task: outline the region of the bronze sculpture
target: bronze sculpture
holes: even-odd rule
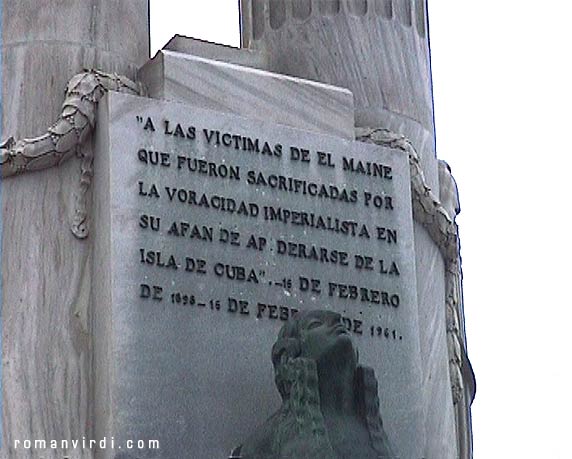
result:
[[[250,459],[381,459],[396,458],[383,427],[379,409],[376,378],[372,369],[358,364],[358,356],[346,327],[342,324],[340,314],[331,311],[319,310],[300,313],[284,325],[272,350],[272,359],[275,371],[275,382],[282,398],[282,406],[230,456],[235,458]]]

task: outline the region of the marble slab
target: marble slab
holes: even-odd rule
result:
[[[95,294],[97,434],[114,436],[118,444],[128,438],[160,440],[161,451],[137,451],[137,458],[224,457],[279,406],[279,395],[274,385],[270,349],[283,322],[298,310],[324,308],[340,311],[359,349],[360,361],[376,370],[384,427],[402,458],[421,458],[424,438],[414,244],[407,156],[399,151],[177,103],[110,93],[99,108],[95,170]]]
[[[162,50],[151,60],[140,69],[139,78],[147,88],[149,97],[187,103],[199,107],[234,113],[264,121],[271,121],[315,132],[328,133],[350,139],[354,137],[354,125],[353,96],[351,92],[342,88],[261,70],[205,57],[166,50]],[[207,51],[211,52],[211,47],[221,48],[225,50],[221,57],[228,58],[228,55],[240,54],[244,51],[210,43]],[[197,49],[202,47],[196,46],[192,50],[198,53]],[[199,54],[207,54],[204,50]]]
[[[163,47],[163,51],[171,51],[224,62],[264,70],[270,70],[268,60],[264,52],[215,43],[203,40],[177,34],[171,38],[167,44]]]

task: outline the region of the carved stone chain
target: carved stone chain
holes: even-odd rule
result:
[[[408,138],[384,128],[356,128],[356,140],[403,150],[408,156],[410,170],[413,216],[428,232],[442,254],[445,264],[447,338],[452,394],[454,403],[458,404],[464,396],[462,370],[462,342],[459,311],[461,299],[460,291],[461,285],[460,250],[457,224],[453,221],[456,215],[450,215],[445,208],[426,183],[417,152]]]
[[[72,221],[72,231],[75,236],[82,239],[88,236],[87,217],[87,195],[93,173],[93,152],[91,148],[82,150],[82,146],[92,133],[95,127],[98,102],[109,91],[114,91],[137,95],[143,94],[142,86],[121,75],[104,73],[97,70],[88,70],[71,78],[67,85],[61,113],[55,123],[50,126],[45,134],[34,138],[15,140],[12,136],[0,144],[0,170],[3,178],[27,172],[40,170],[59,165],[74,155],[81,159],[81,172],[79,192]]]

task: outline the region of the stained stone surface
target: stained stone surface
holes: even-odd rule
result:
[[[353,96],[350,91],[338,87],[287,76],[194,55],[162,50],[140,70],[139,75],[141,81],[147,86],[150,97],[188,103],[196,106],[239,114],[261,120],[272,121],[317,132],[325,132],[352,139],[354,135],[353,104]],[[240,56],[246,51],[188,39],[201,54],[213,53],[217,57],[217,52],[226,58],[230,56]],[[238,57],[233,61],[241,61]]]
[[[379,393],[385,430],[401,458],[421,458],[424,440],[420,353],[414,256],[410,190],[407,157],[398,151],[171,102],[157,101],[111,93],[100,108],[95,174],[96,202],[95,256],[96,366],[98,436],[113,433],[118,442],[125,438],[160,439],[162,457],[223,457],[279,406],[279,397],[274,385],[270,349],[280,325],[295,310],[325,308],[341,312],[359,350],[360,361],[375,369],[380,384]],[[362,173],[343,169],[344,160],[362,161]],[[376,175],[367,175],[367,163],[377,164]],[[156,457],[152,451],[140,451],[139,457]]]

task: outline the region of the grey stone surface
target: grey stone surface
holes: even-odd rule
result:
[[[93,423],[90,402],[92,395],[90,299],[92,251],[91,243],[78,241],[69,230],[69,223],[79,183],[79,163],[71,161],[58,168],[2,181],[2,219],[3,409],[3,445],[0,457],[21,458],[53,457],[44,451],[14,450],[14,439],[76,439],[91,435]],[[101,2],[96,0],[59,1],[4,0],[2,7],[2,136],[31,137],[41,134],[56,120],[61,108],[66,82],[75,74],[92,67],[134,76],[136,68],[148,59],[148,9],[146,0],[122,0]],[[60,457],[69,452],[74,457],[92,457],[92,451],[54,451]]]
[[[426,23],[426,2],[413,0],[366,0],[353,2],[308,0],[294,3],[265,0],[244,0],[242,4],[242,45],[265,53],[272,71],[346,87],[354,93],[356,127],[383,127],[403,135],[411,140],[419,154],[426,182],[435,192],[439,190],[438,164],[435,155],[435,147],[429,51]],[[450,421],[454,414],[453,399],[444,382],[449,380],[445,311],[444,267],[438,248],[420,223],[415,222],[415,243],[421,350],[424,370],[424,415],[428,433],[425,457],[458,458],[457,446],[450,439],[456,436],[454,424]]]
[[[348,90],[310,81],[196,56],[162,50],[139,71],[141,81],[148,87],[150,97],[178,101],[192,104],[200,107],[235,113],[261,120],[273,121],[318,132],[326,132],[352,139],[354,134],[353,109],[353,96]],[[217,45],[211,45],[226,50],[225,54],[239,54],[243,51]]]
[[[387,129],[356,128],[356,136],[358,140],[386,147],[398,148],[407,153],[410,166],[412,202],[415,234],[418,277],[419,321],[427,325],[427,329],[420,329],[421,349],[427,358],[423,360],[425,377],[424,384],[427,428],[431,435],[427,442],[426,451],[453,451],[454,443],[447,440],[441,443],[444,436],[439,429],[450,426],[444,421],[453,417],[451,411],[438,408],[448,405],[451,401],[454,405],[457,431],[461,433],[457,438],[459,446],[459,457],[467,457],[471,449],[464,446],[469,444],[460,436],[468,432],[458,420],[467,416],[456,416],[465,411],[462,395],[464,384],[460,366],[462,360],[457,310],[460,300],[460,276],[458,230],[445,207],[427,185],[419,158],[414,146],[407,138]],[[445,290],[446,303],[444,308],[435,307],[432,300]],[[443,340],[445,331],[441,324],[444,319],[446,326],[446,340],[448,351],[444,352]],[[452,200],[446,199],[445,204],[449,208]],[[432,275],[424,278],[418,275],[425,273]],[[438,276],[444,269],[444,277]],[[451,379],[447,385],[447,373]],[[453,429],[445,432],[455,433]],[[447,372],[447,360],[450,368]]]
[[[223,45],[180,35],[176,35],[162,48],[166,50],[208,59],[216,60],[262,70],[268,70],[268,61],[264,53],[260,51]]]
[[[419,312],[419,323],[424,325],[420,330],[420,345],[422,350],[423,382],[423,394],[427,444],[425,449],[427,458],[435,457],[429,454],[436,451],[444,452],[444,458],[455,457],[456,445],[456,436],[455,419],[453,410],[448,408],[452,406],[451,386],[448,365],[449,357],[446,342],[446,325],[445,308],[440,304],[435,304],[435,298],[444,298],[445,282],[443,275],[444,269],[444,262],[439,250],[433,243],[429,235],[422,225],[415,222],[414,231],[416,244],[417,292]]]
[[[165,355],[183,353],[171,336],[159,336],[160,320],[153,322],[151,314],[122,326],[134,334],[117,338],[113,316],[115,271],[96,269],[97,279],[92,280],[92,265],[105,266],[115,255],[100,232],[95,252],[91,241],[78,242],[68,230],[79,179],[79,163],[70,162],[58,168],[3,182],[2,264],[4,337],[4,446],[1,457],[37,457],[35,451],[13,451],[10,446],[15,438],[78,438],[105,433],[143,406],[142,395],[165,395],[164,400],[186,399],[178,383],[154,393],[154,388],[125,398],[126,412],[110,411],[108,401],[115,384],[117,367],[110,367],[110,354],[131,365],[119,344],[125,342],[136,343],[144,326],[148,326],[157,347],[143,346],[139,355],[163,349]],[[253,40],[267,49],[259,54],[176,37],[168,47],[207,58],[241,65],[202,66],[191,80],[185,80],[186,67],[173,66],[172,72],[156,65],[150,76],[167,81],[159,97],[184,97],[201,78],[214,80],[216,90],[203,100],[195,94],[190,103],[351,138],[348,93],[324,90],[318,98],[292,108],[283,91],[298,95],[304,82],[283,79],[258,95],[256,84],[245,90],[247,104],[240,105],[237,72],[244,72],[243,84],[263,75],[243,66],[266,67],[267,50],[274,56],[270,68],[293,64],[291,73],[350,87],[358,96],[357,124],[379,124],[409,136],[419,150],[427,180],[437,190],[437,173],[426,89],[429,83],[423,1],[297,2],[269,2],[265,0],[254,2],[266,8],[252,19]],[[2,6],[3,133],[21,137],[40,135],[58,116],[65,82],[73,75],[91,66],[132,76],[147,58],[149,42],[146,0],[56,1],[6,0]],[[414,437],[421,442],[425,428],[430,439],[419,451],[425,457],[457,457],[452,440],[451,401],[443,381],[447,380],[443,339],[441,263],[437,250],[419,224],[414,226],[419,317],[407,324],[414,329],[419,318],[422,363],[412,348],[411,380],[423,379],[422,401],[406,397],[412,408],[405,413],[397,400],[382,399],[382,404],[412,431],[423,425]],[[161,422],[164,411],[148,405],[149,411],[129,424],[135,429],[161,424],[175,435],[190,430],[185,416]],[[103,231],[111,228],[110,195],[96,197],[98,223]],[[246,428],[238,416],[230,418],[239,431],[225,426],[229,446]],[[342,55],[345,41],[362,45],[349,48],[349,56],[329,65],[330,53]],[[96,373],[92,372],[92,326],[98,330]],[[147,382],[160,381],[161,364],[141,376]],[[364,58],[358,67],[354,56],[376,54],[382,63],[367,64]],[[232,383],[245,393],[251,388],[233,374]],[[318,28],[315,36],[303,27],[318,23],[332,26]],[[352,34],[333,37],[335,27],[349,28]],[[149,369],[154,361],[137,360],[136,369]],[[90,310],[92,292],[104,308]],[[92,457],[92,451],[72,451],[73,457]],[[271,400],[271,380],[260,380],[264,388]],[[239,343],[251,349],[250,336],[239,336]],[[118,313],[124,319],[138,316],[129,310]],[[208,421],[217,428],[228,413],[222,413],[217,421]],[[232,366],[223,369],[218,361],[214,370],[231,373]],[[206,401],[215,404],[219,400],[208,391]],[[103,127],[99,133],[101,146],[108,133]],[[252,407],[241,399],[239,406],[250,412]],[[103,176],[99,189],[111,189]],[[371,33],[367,27],[380,27],[386,31]],[[289,63],[276,53],[287,50]],[[308,85],[308,93],[316,94],[316,85]],[[185,84],[168,83],[166,75]],[[274,407],[261,407],[261,417]],[[174,321],[188,313],[176,311]],[[94,390],[100,403],[91,404]],[[176,322],[172,327],[180,331],[184,324]],[[255,367],[263,359],[247,362]],[[404,447],[417,452],[417,444]],[[405,436],[394,424],[390,429]],[[188,393],[197,394],[197,388],[191,386]],[[208,94],[208,85],[199,88]]]
[[[134,78],[135,70],[147,60],[149,55],[149,33],[148,0],[107,0],[103,2],[92,0],[79,0],[72,2],[57,0],[44,1],[40,8],[36,0],[3,1],[3,14],[2,31],[4,48],[36,46],[40,45],[49,50],[41,54],[52,53],[52,59],[64,50],[69,51],[80,48],[83,52],[82,62],[88,69],[96,65],[101,70],[111,71],[118,70]],[[68,78],[84,69],[65,69],[70,73]],[[115,62],[113,68],[103,63],[110,60]],[[61,93],[60,86],[53,89]]]
[[[327,83],[350,89],[354,93],[356,110],[356,127],[389,127],[385,118],[398,116],[419,123],[431,136],[434,130],[430,74],[429,51],[426,30],[425,1],[404,0],[380,2],[373,0],[363,0],[355,2],[308,0],[293,3],[264,0],[246,0],[241,3],[242,46],[265,53],[271,70],[289,75]],[[420,151],[421,157],[428,155],[434,158],[435,150],[433,145],[428,151]],[[412,138],[407,125],[400,133]],[[437,183],[433,175],[429,183],[434,187]]]
[[[361,362],[374,368],[379,378],[381,410],[387,433],[402,458],[419,458],[423,456],[424,435],[417,302],[413,248],[413,232],[407,158],[402,152],[169,102],[153,101],[111,93],[100,113],[95,175],[98,200],[96,216],[102,224],[96,230],[97,273],[94,308],[97,312],[96,374],[101,375],[97,391],[99,412],[109,415],[98,433],[114,432],[116,438],[160,438],[162,457],[223,457],[279,405],[267,352],[282,321],[293,309],[325,308],[341,312],[349,326],[364,330],[354,334]],[[356,190],[356,203],[277,190],[271,186],[248,184],[249,170],[298,178],[307,181]],[[257,154],[232,146],[208,146],[203,128],[259,139],[259,146],[282,144],[282,156]],[[371,238],[344,235],[333,230],[318,229],[304,220],[320,215],[366,224]],[[308,254],[312,245],[348,253],[348,265],[315,261],[301,257],[300,246],[286,246],[291,255],[280,254],[285,245],[276,241],[304,243]],[[192,189],[199,203],[203,193],[248,203],[244,216],[186,202]],[[342,170],[342,156],[391,166],[391,180]],[[265,205],[308,212],[307,218],[296,213],[297,224],[265,220]],[[138,157],[141,150],[165,153],[169,166],[147,164]],[[381,196],[385,207],[391,195],[393,209],[364,205],[364,190]],[[290,146],[309,149],[309,163],[290,160]],[[302,291],[299,277],[320,279],[320,292]],[[355,268],[356,255],[372,256],[373,270]],[[397,230],[397,242],[390,238],[377,239],[377,227]],[[358,289],[359,299],[338,297],[351,294],[352,285],[369,289],[369,303]],[[193,159],[205,159],[203,173],[191,172],[186,165]],[[239,180],[220,177],[229,166],[240,166]],[[332,167],[317,164],[318,151],[330,152]],[[195,139],[173,136],[178,122],[185,134],[194,125]],[[176,222],[190,225],[185,236],[174,236],[172,226]],[[157,232],[149,228],[142,214],[161,219]],[[381,274],[380,259],[386,271],[395,261],[400,275]],[[161,300],[140,297],[153,293],[153,286],[161,287]],[[176,268],[160,267],[155,254],[161,251],[161,264],[168,265],[171,254]],[[170,200],[167,187],[185,190]],[[237,237],[240,245],[220,242],[221,233],[224,239]],[[385,295],[371,291],[386,292],[394,305],[381,304]],[[262,251],[252,245],[262,238],[267,241]],[[259,214],[252,217],[252,205],[258,206]],[[147,118],[151,117],[156,131],[151,130]],[[155,197],[151,185],[155,183],[159,197]],[[153,457],[150,451],[140,457]]]

